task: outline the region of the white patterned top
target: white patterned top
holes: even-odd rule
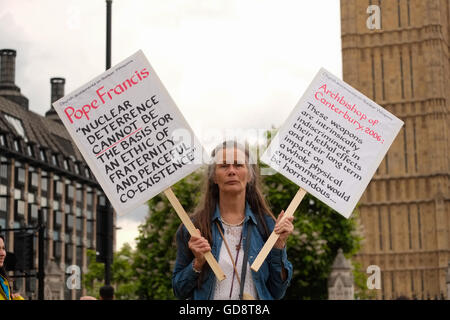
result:
[[[239,300],[240,285],[236,278],[230,256],[226,248],[225,244],[222,239],[222,243],[218,262],[226,277],[223,281],[216,281],[213,300]],[[241,236],[243,225],[235,226],[230,226],[223,223],[224,231],[224,235],[229,247],[234,260],[236,260],[237,250],[237,246],[241,240]],[[244,292],[249,294],[257,300],[257,292],[253,282],[251,270],[247,261],[247,270],[244,288]],[[242,264],[245,249],[243,239],[242,239],[236,266],[240,278],[241,278]],[[231,298],[230,296],[231,286],[232,287]]]

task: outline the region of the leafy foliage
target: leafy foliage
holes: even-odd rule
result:
[[[324,204],[307,194],[300,204],[294,215],[294,225],[295,229],[292,235],[288,238],[287,245],[288,258],[294,266],[292,282],[286,293],[285,299],[327,299],[327,282],[328,276],[331,271],[331,266],[339,248],[342,248],[343,252],[351,256],[359,250],[361,238],[357,231],[357,216],[346,219]],[[264,176],[265,195],[275,215],[277,215],[288,207],[291,200],[300,188],[279,174]]]
[[[149,216],[146,222],[139,227],[139,236],[137,240],[136,258],[133,267],[136,271],[137,280],[137,295],[142,299],[175,299],[172,288],[172,273],[176,257],[176,247],[175,234],[181,222],[169,201],[162,193],[153,198],[148,202],[149,210]],[[186,212],[192,212],[196,205],[200,197],[201,181],[202,173],[198,170],[171,187]]]
[[[115,288],[115,299],[120,300],[128,300],[137,298],[136,291],[136,283],[135,272],[132,268],[133,259],[135,254],[129,244],[124,244],[120,251],[114,253],[113,263],[111,267],[111,283]],[[87,294],[94,297],[99,298],[99,288],[104,285],[104,264],[102,263],[96,262],[96,252],[92,250],[88,250],[87,253],[89,264],[88,272],[83,276],[83,285],[87,290]]]

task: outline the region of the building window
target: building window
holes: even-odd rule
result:
[[[373,54],[371,54],[371,67],[372,85],[372,99],[375,100],[376,100],[376,86],[375,69],[375,58]]]
[[[14,199],[21,200],[23,200],[23,189],[16,189],[18,188],[14,189]]]
[[[46,162],[47,160],[46,154],[44,150],[45,149],[40,149],[40,160]]]
[[[382,90],[382,97],[383,101],[386,100],[385,91],[385,82],[384,65],[384,56],[385,55],[381,54],[381,72]]]
[[[56,181],[55,184],[55,192],[58,197],[61,197],[63,192],[63,185],[61,181]]]
[[[72,230],[73,228],[73,223],[74,217],[71,215],[66,215],[66,229],[68,229]]]
[[[54,211],[54,225],[58,227],[61,227],[62,223],[62,213],[59,211]]]
[[[59,210],[61,209],[60,202],[58,200],[54,200],[53,202],[53,206],[54,210]]]
[[[106,204],[106,196],[104,194],[100,194],[98,200],[100,206],[105,206]]]
[[[53,154],[52,157],[52,163],[54,166],[58,166],[58,160],[56,154]]]
[[[41,181],[41,191],[45,192],[45,194],[48,190],[48,178],[43,177],[44,175],[42,176]]]
[[[62,245],[60,241],[56,240],[57,239],[59,239],[59,234],[58,233],[59,232],[54,232],[54,234],[57,233],[58,234],[57,236],[54,235],[54,238],[56,241],[53,242],[54,246],[54,255],[57,260],[60,260],[62,251]]]
[[[43,221],[44,224],[47,225],[48,217],[48,210],[45,208],[41,208],[42,215]],[[45,237],[47,239],[48,239],[46,235]]]
[[[378,226],[379,240],[379,244],[380,250],[383,250],[383,246],[382,229],[382,218],[381,209],[378,205]]]
[[[413,142],[414,152],[414,156],[415,172],[418,172],[418,157],[417,153],[418,153],[417,147],[416,130],[416,121],[414,117],[413,120]]]
[[[28,141],[27,136],[26,136],[24,128],[21,120],[15,117],[8,114],[4,114],[5,118],[9,123],[15,130],[17,134],[23,138],[27,143]]]
[[[16,181],[15,180],[16,186],[23,186],[25,183],[25,169],[20,167],[17,167],[21,165],[22,164],[18,163],[17,162],[16,167],[15,175]]]
[[[28,195],[28,203],[31,204],[35,204],[35,194],[31,192],[29,192]]]
[[[27,152],[28,156],[33,157],[34,157],[34,155],[33,146],[30,144],[28,144],[27,147]]]
[[[17,216],[16,215],[17,220],[24,218],[25,214],[25,202],[21,200],[15,200],[15,212]]]
[[[409,243],[409,249],[412,249],[412,235],[411,220],[410,207],[408,204],[407,208],[408,220],[408,227]]]
[[[389,246],[390,250],[393,250],[392,232],[391,219],[391,213],[390,206],[387,207],[388,211],[388,224],[389,240]]]
[[[422,249],[422,231],[421,218],[421,214],[420,207],[421,206],[417,205],[417,211],[418,225],[419,245],[419,249]]]
[[[83,199],[82,197],[83,193],[82,186],[77,184],[76,198],[76,202],[80,204],[81,206]]]
[[[71,205],[66,203],[65,206],[65,212],[66,214],[70,214],[72,213],[71,206]]]
[[[66,230],[65,237],[65,242],[68,243],[72,243],[72,231],[70,230]]]
[[[87,218],[89,220],[93,219],[93,213],[92,209],[90,209],[88,208],[86,212]]]
[[[76,228],[77,232],[80,231],[80,234],[83,230],[81,229],[83,229],[83,225],[82,221],[83,222],[82,218],[77,218],[76,221]]]
[[[30,202],[29,207],[29,218],[36,220],[38,219],[38,206],[35,204],[31,204]]]
[[[0,212],[6,212],[7,210],[7,198],[3,197],[0,197]]]
[[[60,199],[62,195],[63,191],[63,185],[61,180],[60,182],[60,178],[58,175],[54,175],[53,179],[54,193],[54,197],[58,199]]]
[[[18,139],[15,139],[14,142],[14,150],[18,152],[21,152],[20,144]]]
[[[37,190],[39,181],[38,173],[37,172],[29,171],[29,185],[31,190]],[[31,166],[30,169],[32,169]]]
[[[0,134],[0,146],[6,146],[6,139],[4,135],[5,134]]]
[[[71,244],[66,244],[66,262],[71,263],[73,256],[73,245]]]
[[[87,200],[87,205],[88,207],[92,207],[93,203],[93,200],[94,192],[91,187],[88,187],[87,190],[87,197],[86,202]]]
[[[84,192],[83,187],[81,184],[77,184],[76,197],[76,209],[75,207],[76,212],[76,216],[78,217],[82,215],[83,197]]]
[[[0,178],[8,179],[8,165],[7,158],[1,157],[0,158]]]
[[[405,98],[404,81],[403,61],[403,54],[401,50],[400,51],[400,59],[399,64],[400,68],[400,72],[401,90],[401,96],[403,100]]]
[[[89,234],[87,235],[92,234],[93,230],[93,222],[91,221],[87,221],[86,226],[86,233]],[[88,237],[89,239],[89,236]]]
[[[74,186],[71,184],[67,184],[66,187],[66,199],[71,200],[73,200],[74,196],[74,191],[75,193]]]
[[[82,264],[83,250],[82,246],[77,244],[76,251],[76,263],[81,266]]]

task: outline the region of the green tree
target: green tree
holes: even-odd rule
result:
[[[288,238],[287,245],[288,258],[294,266],[293,278],[285,296],[286,299],[327,299],[327,280],[335,257],[340,247],[347,256],[353,256],[359,249],[362,238],[358,231],[357,215],[354,213],[350,220],[343,217],[326,205],[307,194],[303,199],[294,215],[294,223],[295,229],[292,235]],[[299,188],[296,184],[279,174],[264,176],[264,193],[276,217],[282,210],[286,210]]]
[[[369,300],[376,299],[376,290],[371,290],[367,288],[367,282],[368,276],[365,270],[362,269],[362,265],[361,263],[356,261],[352,261],[353,269],[354,280],[355,288],[355,299],[364,300]]]
[[[134,257],[134,252],[129,244],[125,243],[119,251],[114,253],[113,263],[111,267],[111,284],[115,289],[115,299],[120,300],[124,300],[137,299],[136,290],[137,292],[136,283],[135,272],[132,268]],[[99,288],[104,285],[104,264],[102,263],[96,262],[96,252],[93,250],[87,250],[88,262],[88,271],[83,278],[83,285],[87,290],[87,294],[99,298]]]
[[[149,209],[149,215],[145,223],[139,227],[139,235],[136,240],[136,253],[133,267],[136,272],[137,282],[137,290],[136,292],[140,299],[175,299],[172,288],[172,273],[176,257],[176,244],[175,237],[177,229],[180,226],[181,222],[172,206],[163,193],[152,198],[148,203]],[[171,187],[173,191],[179,200],[186,212],[192,212],[200,198],[202,169],[191,174]]]

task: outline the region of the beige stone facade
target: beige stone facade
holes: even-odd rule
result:
[[[450,30],[450,0],[341,0],[341,20],[343,67],[343,79],[351,85],[403,120],[405,124],[385,157],[360,201],[360,214],[366,240],[357,258],[363,265],[364,270],[370,265],[377,265],[381,268],[382,288],[377,293],[378,299],[395,299],[401,296],[423,299],[447,296],[446,279],[447,266],[450,259],[450,239],[449,188],[450,150],[448,109],[450,104],[450,62],[449,58]],[[377,5],[380,9],[380,29],[368,29],[367,19],[376,19],[374,10],[367,13],[369,5]]]

